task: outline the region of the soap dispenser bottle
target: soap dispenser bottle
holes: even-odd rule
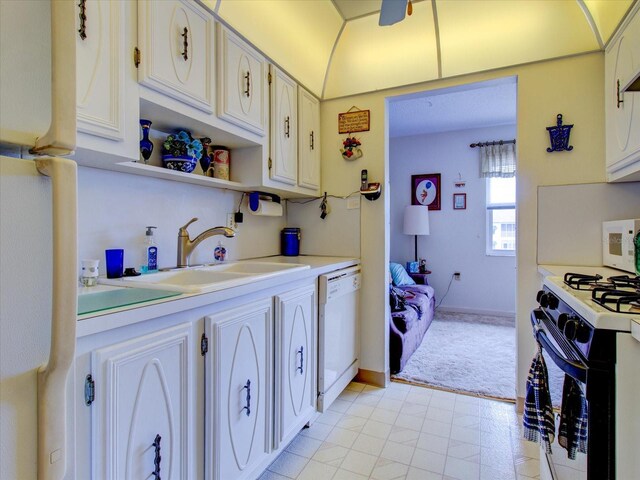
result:
[[[156,271],[158,268],[157,258],[158,250],[155,241],[153,229],[158,228],[154,226],[147,226],[146,229],[145,241],[144,258],[144,263],[141,269],[142,271],[151,272]]]

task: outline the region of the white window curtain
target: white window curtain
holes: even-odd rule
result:
[[[516,168],[516,161],[515,144],[499,144],[495,145],[488,145],[480,147],[480,155],[481,159],[480,166],[480,177],[483,178],[491,177],[508,178],[515,176]]]

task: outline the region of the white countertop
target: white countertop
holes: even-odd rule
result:
[[[249,294],[285,283],[312,278],[333,271],[359,264],[361,259],[350,257],[302,256],[293,257],[281,256],[274,256],[251,259],[271,262],[292,263],[297,263],[309,265],[309,269],[300,270],[271,278],[260,279],[248,284],[208,293],[194,294],[183,294],[176,296],[92,313],[78,316],[77,334],[78,338],[135,323],[192,309]],[[90,293],[86,290],[97,288],[92,292],[97,292],[99,286],[79,289],[79,293]]]

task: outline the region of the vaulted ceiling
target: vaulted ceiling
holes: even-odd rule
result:
[[[203,0],[206,5],[271,59],[319,97],[328,99],[504,67],[600,50],[604,48],[619,24],[636,0],[413,0],[413,14],[395,25],[383,27],[377,26],[381,0]]]

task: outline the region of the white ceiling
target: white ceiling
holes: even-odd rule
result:
[[[381,5],[381,0],[360,0],[356,1],[350,0],[332,0],[336,8],[343,18],[345,20],[349,20],[380,11]]]
[[[426,82],[592,52],[601,52],[624,17],[640,4],[637,0],[413,0],[413,14],[395,25],[382,27],[377,24],[381,0],[201,0],[226,22],[261,50],[266,56],[318,97],[325,100]]]
[[[424,92],[394,98],[389,101],[389,137],[400,137],[501,125],[516,125],[516,95],[517,85],[514,77],[501,80],[485,82],[459,87]]]

